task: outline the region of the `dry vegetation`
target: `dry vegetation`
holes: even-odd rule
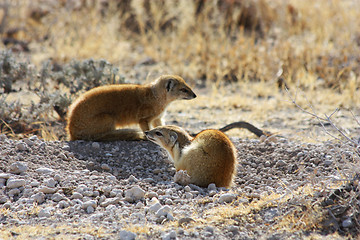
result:
[[[341,108],[341,114],[334,115],[332,119],[343,132],[352,139],[359,135],[360,95],[360,33],[359,2],[355,0],[283,1],[258,0],[254,1],[242,0],[180,0],[169,1],[125,0],[82,1],[62,0],[33,1],[27,0],[5,0],[0,3],[0,30],[2,42],[0,46],[0,121],[1,132],[16,138],[35,133],[48,140],[64,139],[64,118],[67,107],[78,94],[95,86],[117,82],[140,82],[163,73],[179,74],[185,78],[203,94],[191,104],[175,103],[172,108],[176,112],[206,109],[212,109],[201,119],[201,114],[194,116],[204,122],[217,118],[212,124],[217,127],[226,122],[238,121],[239,110],[243,120],[250,120],[274,132],[279,132],[279,122],[286,121],[297,130],[294,134],[301,134],[302,129],[296,125],[324,122],[303,113],[290,100],[295,99],[298,105],[319,116],[323,113],[331,114],[336,108]],[[321,228],[320,223],[326,214],[321,209],[321,203],[315,202],[308,189],[306,193],[293,193],[309,208],[303,209],[291,208],[288,216],[269,228],[276,229],[285,229],[290,222],[296,230]],[[263,207],[258,205],[248,209],[217,209],[207,215],[221,217],[210,221],[226,222],[235,217],[251,218],[249,212],[260,212]],[[333,138],[328,135],[322,139],[317,132],[305,132],[301,139],[324,140]],[[181,123],[190,117],[179,115],[177,120]],[[276,205],[285,203],[290,199],[281,199]],[[281,133],[286,135],[287,129],[282,129]],[[220,216],[229,212],[230,216]],[[353,212],[359,214],[358,208]]]

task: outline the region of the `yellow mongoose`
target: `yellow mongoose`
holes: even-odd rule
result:
[[[147,139],[142,132],[131,129],[116,129],[119,127],[132,124],[139,124],[142,131],[146,131],[153,127],[161,126],[162,122],[161,118],[168,104],[177,99],[194,99],[196,95],[180,76],[172,75],[163,75],[151,83],[144,85],[126,84],[101,86],[90,90],[82,95],[70,106],[68,116],[68,123],[66,129],[71,140],[89,140],[100,141],[123,140],[132,140]]]
[[[190,183],[203,187],[207,187],[211,183],[215,183],[217,187],[231,187],[236,171],[236,150],[233,144],[225,134],[218,130],[209,129],[201,132],[193,138],[182,128],[175,126],[162,126],[154,128],[150,131],[145,132],[148,139],[166,149],[175,166],[176,171],[185,170],[190,177]]]

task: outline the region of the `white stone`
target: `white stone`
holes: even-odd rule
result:
[[[149,207],[149,209],[150,211],[155,213],[156,212],[163,206],[158,202],[153,204]]]
[[[142,202],[138,202],[135,207],[137,209],[139,209],[144,208],[144,204]]]
[[[90,214],[95,212],[95,208],[93,206],[89,206],[86,208],[86,212],[89,214]]]
[[[0,204],[3,204],[7,202],[8,201],[8,197],[4,195],[0,195]]]
[[[0,178],[3,179],[9,179],[11,175],[6,173],[0,173]]]
[[[212,183],[208,185],[208,190],[211,191],[212,190],[216,190],[216,184]]]
[[[51,200],[56,201],[54,202],[58,202],[64,199],[64,196],[59,193],[56,193],[52,195]]]
[[[128,179],[129,182],[138,182],[138,180],[135,176],[131,175],[130,175]]]
[[[32,198],[35,202],[39,203],[43,203],[45,200],[45,194],[41,192],[39,192],[31,196],[31,200]]]
[[[161,207],[156,213],[156,216],[158,217],[165,216],[166,218],[167,214],[167,213],[171,213],[172,211],[171,207],[170,207],[166,205],[166,206]]]
[[[61,180],[61,176],[58,174],[57,173],[54,177],[54,180],[58,182],[62,181]]]
[[[155,197],[156,199],[158,196],[158,194],[156,192],[152,191],[146,193],[146,197],[151,199],[151,198]]]
[[[120,202],[121,198],[117,197],[113,198],[109,198],[101,202],[100,206],[102,207],[106,207],[110,205],[114,205]]]
[[[25,180],[21,179],[18,179],[10,178],[7,180],[6,187],[9,188],[17,188],[21,187],[25,185]]]
[[[40,182],[39,182],[35,180],[31,182],[30,185],[32,187],[36,187],[40,185]]]
[[[145,195],[145,191],[143,190],[138,186],[134,186],[129,190],[125,191],[125,200],[131,202],[136,201],[142,199]]]
[[[175,232],[174,230],[166,234],[162,235],[162,240],[171,240],[176,239],[177,236],[176,231]]]
[[[192,199],[193,198],[193,194],[189,192],[186,192],[185,194],[185,198],[188,199]]]
[[[24,172],[28,169],[27,164],[23,162],[14,162],[16,163],[12,163],[9,168],[9,172],[12,173],[16,174],[20,174]]]
[[[236,195],[234,194],[228,193],[224,193],[226,194],[222,194],[219,198],[219,203],[225,203],[223,202],[229,203],[233,201],[236,197]]]
[[[50,168],[43,167],[41,168],[36,169],[36,172],[42,174],[50,174],[54,172],[54,170]]]
[[[61,200],[58,204],[59,208],[62,208],[60,209],[66,208],[70,206],[68,202],[65,200]]]
[[[38,213],[38,217],[50,217],[51,215],[51,209],[49,208],[42,208],[44,209],[40,209],[40,211]]]
[[[128,231],[123,230],[119,232],[119,240],[135,240],[137,235],[136,234],[129,231]]]
[[[99,149],[100,148],[100,144],[97,142],[93,142],[92,144],[92,148]]]
[[[38,188],[39,192],[42,192],[46,194],[52,194],[56,192],[57,190],[57,188],[51,188],[46,186],[42,186],[44,187],[40,187],[39,190]]]
[[[9,190],[7,194],[8,194],[8,196],[12,197],[16,195],[20,194],[20,189],[18,188],[14,188],[10,190]]]
[[[82,204],[82,208],[85,209],[86,209],[90,206],[94,208],[94,210],[97,206],[97,202],[94,200],[91,200],[87,201]]]
[[[57,182],[52,178],[49,178],[45,180],[44,183],[47,187],[54,188],[56,186]]]

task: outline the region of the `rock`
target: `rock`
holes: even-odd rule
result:
[[[47,218],[51,216],[51,212],[52,208],[48,208],[50,207],[41,209],[40,210],[38,213],[38,217],[45,217]]]
[[[107,164],[103,163],[105,164],[101,164],[101,169],[105,171],[111,171],[111,167]]]
[[[17,150],[23,151],[27,150],[27,148],[26,144],[22,142],[18,142],[15,146]]]
[[[156,212],[163,206],[158,202],[156,203],[155,203],[149,207],[149,210],[152,212]]]
[[[234,194],[228,193],[224,193],[226,194],[223,194],[220,196],[218,201],[220,202],[218,203],[225,203],[223,202],[229,203],[233,201],[236,197],[236,195]]]
[[[59,193],[56,193],[52,195],[51,200],[56,201],[54,202],[58,202],[64,199],[64,196]]]
[[[128,231],[123,230],[119,232],[119,240],[135,240],[137,235],[136,234],[129,231]]]
[[[4,204],[5,203],[9,200],[7,196],[4,195],[0,195],[0,204]]]
[[[20,192],[21,192],[19,188],[14,188],[10,190],[9,190],[7,194],[8,194],[8,196],[12,197],[16,195],[20,194]]]
[[[190,176],[188,175],[186,170],[184,171],[185,170],[180,170],[176,172],[174,176],[174,182],[184,186],[190,184],[191,180]]]
[[[86,209],[90,206],[94,208],[94,210],[97,206],[97,202],[94,200],[91,200],[87,201],[82,204],[82,208],[85,209]]]
[[[171,207],[170,207],[166,205],[166,206],[161,207],[156,213],[156,215],[157,217],[164,216],[166,217],[168,213],[171,213],[172,211]]]
[[[276,167],[281,167],[286,166],[286,162],[282,160],[278,160],[276,164]]]
[[[188,199],[192,199],[193,198],[193,194],[189,192],[186,192],[185,194],[185,198]]]
[[[86,208],[86,212],[89,214],[90,214],[95,212],[95,208],[93,206],[89,206]]]
[[[50,168],[42,167],[43,168],[39,168],[35,170],[37,173],[42,174],[50,174],[54,172],[54,170]]]
[[[352,220],[351,218],[349,218],[345,219],[342,223],[342,225],[344,228],[348,228],[352,226],[353,225]]]
[[[39,192],[31,196],[31,200],[32,199],[36,202],[40,204],[44,202],[45,200],[45,194],[43,192]]]
[[[71,205],[65,200],[61,200],[58,204],[59,208],[62,209],[69,207]]]
[[[15,174],[20,174],[26,171],[27,171],[28,168],[26,163],[22,162],[14,162],[16,163],[12,163],[9,168],[9,172]]]
[[[0,173],[0,178],[3,179],[8,179],[12,176],[10,174],[4,173]]]
[[[125,200],[129,202],[133,202],[141,199],[144,198],[145,194],[145,191],[143,190],[138,186],[134,186],[129,190],[125,191]]]
[[[18,179],[10,178],[7,180],[6,187],[11,189],[13,188],[17,188],[21,187],[25,185],[25,180],[21,179]]]
[[[204,230],[213,234],[214,232],[214,228],[210,226],[206,226]]]
[[[57,182],[52,178],[49,178],[45,180],[44,183],[47,187],[54,188],[56,186]]]
[[[77,192],[73,192],[72,196],[70,197],[73,199],[82,199],[83,197],[83,195],[81,193]]]
[[[121,200],[121,198],[117,197],[113,198],[109,198],[105,200],[102,202],[101,202],[100,206],[102,207],[106,207],[110,205],[114,205],[120,202]]]
[[[186,192],[190,192],[191,190],[190,186],[185,186],[184,189]]]
[[[129,182],[138,182],[139,181],[135,176],[131,175],[130,175],[128,179]]]
[[[176,239],[177,236],[176,231],[172,230],[172,231],[166,234],[162,235],[162,240],[169,240]]]
[[[211,190],[211,192],[210,190],[208,195],[211,197],[215,196],[217,192],[215,190]]]
[[[135,207],[137,209],[139,209],[144,208],[144,204],[142,202],[138,202]]]
[[[92,148],[97,149],[101,148],[100,147],[100,144],[97,142],[93,142],[92,144]]]
[[[208,185],[208,189],[209,191],[218,189],[216,188],[216,184],[214,183],[212,183]]]
[[[45,186],[39,188],[39,192],[42,192],[46,194],[52,194],[56,192],[57,192],[57,188],[52,188]]]
[[[59,153],[58,157],[63,160],[65,161],[69,161],[70,160],[68,156],[67,155],[63,153]]]
[[[152,191],[146,193],[146,197],[152,199],[150,198],[156,197],[154,198],[158,198],[158,194],[156,192]]]

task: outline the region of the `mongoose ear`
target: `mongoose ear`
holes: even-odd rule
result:
[[[176,84],[174,79],[169,79],[166,84],[166,89],[168,93],[175,85]]]
[[[171,143],[175,144],[176,140],[177,142],[178,136],[176,132],[170,132],[169,136],[170,134],[170,139]]]

